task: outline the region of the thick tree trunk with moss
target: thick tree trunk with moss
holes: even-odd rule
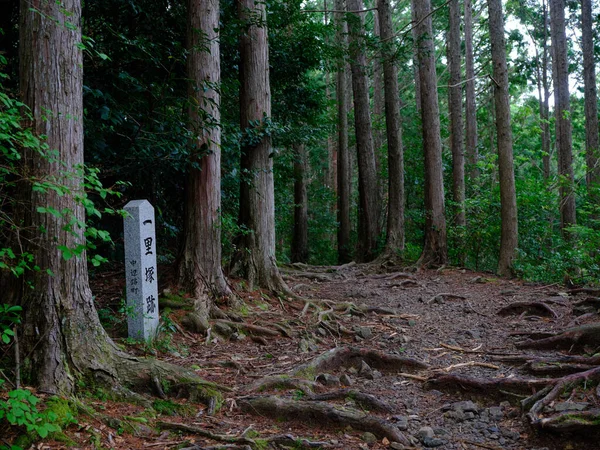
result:
[[[189,108],[188,112],[190,125],[194,133],[194,138],[186,189],[184,240],[178,268],[180,285],[194,296],[196,312],[207,319],[215,298],[232,296],[232,294],[225,280],[221,266],[221,242],[220,221],[221,187],[220,161],[221,157],[220,99],[219,90],[220,76],[219,25],[219,0],[189,0],[188,19],[188,47],[189,51],[187,59]]]
[[[472,183],[478,178],[479,172],[477,167],[478,155],[478,151],[477,147],[478,143],[476,112],[475,77],[474,63],[473,40],[473,27],[472,4],[472,0],[464,0],[464,28],[465,50],[465,76],[466,80],[465,87],[465,108],[466,134],[465,151],[469,169],[470,178]]]
[[[490,38],[491,42],[496,123],[501,207],[501,234],[500,253],[497,271],[501,275],[510,276],[518,242],[517,206],[513,162],[513,146],[508,85],[508,76],[504,30],[504,23],[501,0],[488,0]]]
[[[307,169],[308,160],[305,144],[299,143],[294,146],[294,161],[293,165],[294,179],[294,220],[292,241],[291,248],[291,262],[308,263],[308,203],[307,186],[308,188]]]
[[[386,127],[388,154],[388,196],[387,232],[385,249],[382,254],[382,258],[391,259],[398,259],[403,253],[405,244],[404,213],[405,200],[404,195],[404,159],[402,141],[400,109],[398,78],[398,71],[394,56],[396,49],[393,40],[393,31],[392,12],[389,0],[378,0],[378,11],[380,26],[380,37],[384,45],[382,53],[384,82]]]
[[[569,237],[566,229],[576,223],[576,217],[573,168],[572,163],[572,130],[568,72],[567,45],[565,25],[565,0],[550,0],[551,34],[553,53],[555,105],[556,133],[556,140],[558,163],[560,202],[559,206],[561,219],[561,229],[565,237]]]
[[[337,173],[337,219],[339,224],[337,233],[338,253],[338,262],[342,264],[347,263],[351,260],[350,243],[351,224],[350,215],[350,192],[351,188],[350,177],[350,158],[348,142],[348,73],[346,60],[339,61],[336,79],[337,125],[338,144],[337,149],[338,162]],[[348,29],[343,12],[336,12],[334,16],[336,25],[336,42],[345,52],[347,48],[347,35]],[[345,0],[335,0],[335,11],[345,11]]]
[[[103,329],[98,317],[89,285],[84,234],[85,212],[81,198],[85,195],[82,176],[83,154],[83,77],[81,41],[81,0],[65,0],[60,3],[22,0],[20,24],[20,86],[23,103],[31,110],[31,117],[23,125],[32,129],[36,135],[45,135],[49,151],[44,156],[32,149],[23,149],[23,156],[26,179],[35,181],[36,185],[23,186],[24,231],[27,235],[27,249],[41,270],[30,270],[23,275],[22,292],[16,293],[23,310],[22,325],[20,333],[22,372],[27,382],[38,386],[41,392],[69,394],[75,390],[78,380],[84,378],[94,383],[111,385],[121,398],[131,393],[125,385],[148,391],[164,380],[185,385],[185,390],[202,400],[217,396],[219,387],[201,380],[194,372],[166,363],[132,357],[119,350]],[[42,190],[38,186],[46,184],[59,187],[62,196],[53,189]],[[61,213],[41,212],[40,208]]]
[[[596,81],[595,64],[595,58],[593,36],[593,31],[592,0],[581,0],[582,10],[582,39],[583,61],[583,69],[585,100],[586,134],[586,161],[587,167],[586,178],[588,190],[588,195],[593,202],[597,204],[599,197],[597,191],[600,180],[600,166],[599,162],[600,150],[599,125],[598,118],[598,102]]]
[[[243,30],[240,37],[240,123],[243,136],[241,163],[240,211],[239,218],[240,225],[246,228],[247,232],[242,238],[241,251],[238,256],[242,274],[249,282],[250,287],[259,286],[277,292],[292,294],[283,280],[276,265],[275,248],[275,216],[272,138],[269,131],[271,116],[271,95],[269,79],[268,37],[265,4],[254,0],[238,0],[238,14]]]
[[[417,36],[420,86],[423,144],[425,160],[425,240],[422,254],[417,264],[426,266],[446,264],[448,260],[447,253],[447,244],[446,223],[444,213],[444,192],[442,166],[442,150],[440,128],[440,119],[437,87],[437,80],[431,15],[429,16],[431,9],[431,0],[413,1]]]
[[[465,176],[464,137],[462,107],[461,60],[460,17],[460,6],[458,0],[452,0],[449,4],[449,27],[447,37],[447,50],[450,79],[449,95],[450,141],[452,156],[452,174],[453,178],[452,191],[454,204],[454,225],[461,227],[466,226],[465,205]]]
[[[352,82],[355,116],[355,128],[359,177],[358,244],[356,259],[362,262],[370,261],[374,258],[377,245],[378,232],[379,228],[378,222],[380,206],[374,148],[372,134],[372,126],[370,114],[368,80],[367,73],[365,45],[364,13],[353,13],[352,20],[349,20],[349,38],[351,61]],[[359,0],[347,0],[348,11],[360,11],[364,9],[363,1]]]

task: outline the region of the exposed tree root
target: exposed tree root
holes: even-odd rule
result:
[[[247,332],[249,334],[260,336],[280,336],[282,333],[278,331],[268,328],[256,325],[250,324],[246,322],[234,322],[226,320],[218,320],[214,322],[234,328],[238,330]]]
[[[359,368],[363,360],[370,366],[379,370],[399,372],[409,370],[420,370],[427,369],[429,366],[421,361],[411,358],[388,354],[373,350],[354,347],[339,347],[328,351],[320,355],[308,363],[300,366],[293,371],[295,376],[312,375],[322,372],[332,371],[347,366],[352,366]]]
[[[349,398],[362,408],[373,411],[388,413],[392,412],[392,407],[385,402],[372,395],[361,392],[355,389],[343,389],[318,395],[312,395],[302,399],[308,401],[323,401]]]
[[[271,376],[262,378],[248,387],[245,392],[251,393],[267,391],[271,389],[292,390],[299,390],[311,396],[314,392],[322,389],[321,385],[315,382],[300,378],[292,378],[286,375],[279,375],[277,376]]]
[[[535,400],[526,416],[533,427],[548,428],[561,424],[564,426],[572,426],[576,423],[579,412],[571,413],[572,418],[568,418],[564,415],[558,420],[556,416],[549,420],[541,417],[545,409],[553,402],[564,392],[570,390],[579,385],[589,382],[596,382],[600,381],[600,366],[595,368],[582,372],[566,376],[553,382],[551,389],[546,389],[543,396],[539,395],[535,395],[530,399],[524,400],[523,405],[531,404],[531,399]],[[599,424],[596,422],[596,428]],[[598,411],[595,415],[598,416]]]
[[[456,299],[461,299],[465,300],[467,297],[461,295],[450,293],[439,293],[434,296],[426,302],[427,304],[438,303],[442,303],[447,299],[453,298]]]
[[[180,398],[185,397],[193,401],[199,401],[211,407],[218,405],[222,402],[222,392],[232,392],[231,388],[203,380],[194,372],[179,366],[158,360],[136,358],[125,356],[116,364],[118,373],[117,379],[121,382],[131,386],[134,390],[143,392],[154,391],[155,395],[162,397],[172,396]],[[108,381],[113,384],[115,380],[107,380],[100,377],[102,381]]]
[[[254,446],[256,445],[255,441],[244,436],[238,437],[217,434],[196,426],[193,426],[180,423],[161,422],[156,423],[158,427],[165,430],[179,431],[187,433],[193,434],[219,442],[231,443],[238,445],[247,445]]]
[[[522,364],[522,369],[531,373],[538,375],[548,375],[555,376],[569,374],[586,371],[600,365],[600,356],[587,357],[581,356],[570,355],[559,357],[540,357],[529,355],[512,355],[510,356],[491,356],[490,358],[495,361],[500,361],[506,363],[511,363]]]
[[[530,339],[515,344],[516,347],[522,349],[548,349],[581,347],[585,346],[600,347],[600,323],[593,323],[563,330],[564,331],[546,338],[536,340]]]
[[[238,404],[244,412],[251,414],[272,417],[278,419],[312,422],[322,425],[335,426],[341,428],[349,426],[357,430],[371,432],[380,438],[386,438],[391,441],[409,445],[409,441],[395,425],[383,419],[352,409],[347,408],[339,409],[325,402],[312,402],[296,401],[270,396],[264,397],[247,398],[240,400]]]
[[[514,302],[498,310],[497,314],[501,316],[505,316],[526,313],[534,313],[539,316],[557,318],[558,314],[548,305],[546,303],[538,302]]]
[[[436,373],[427,379],[424,387],[429,389],[466,391],[493,397],[505,397],[511,393],[531,395],[534,392],[547,386],[555,381],[554,379],[532,379],[510,378],[502,378],[484,379],[461,375],[440,373]]]
[[[537,428],[557,432],[570,432],[588,430],[593,431],[597,433],[599,429],[600,419],[600,409],[590,409],[592,410],[574,412],[570,411],[565,412],[546,418],[539,419],[534,423],[531,424]]]

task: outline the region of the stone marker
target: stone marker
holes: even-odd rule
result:
[[[128,215],[124,220],[125,262],[126,269],[128,333],[129,338],[148,340],[153,339],[156,335],[159,321],[158,306],[158,294],[156,260],[155,225],[154,207],[146,200],[132,200],[124,208]]]

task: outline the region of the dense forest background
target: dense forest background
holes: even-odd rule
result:
[[[109,204],[117,209],[131,199],[146,198],[157,208],[161,262],[174,262],[183,235],[184,181],[188,167],[192,131],[187,120],[186,51],[186,7],[181,1],[86,2],[83,6],[85,164],[97,170],[104,186],[113,186],[124,195]],[[569,239],[561,231],[559,176],[556,142],[552,52],[548,5],[541,1],[505,1],[508,70],[519,236],[514,273],[528,279],[558,281],[566,276],[579,282],[595,280],[599,270],[597,254],[600,238],[597,225],[598,207],[586,160],[586,128],[598,126],[597,120],[586,124],[584,106],[581,2],[566,1],[567,34],[574,185],[577,222],[570,224]],[[336,72],[351,57],[336,32],[340,21],[333,18],[333,4],[295,1],[267,2],[272,113],[265,131],[273,137],[277,258],[282,263],[299,260],[313,264],[330,264],[338,261],[336,201],[337,191],[337,143]],[[492,68],[487,6],[482,1],[472,1],[472,63],[470,80],[465,75],[464,5],[460,1],[458,81],[450,70],[448,2],[434,1],[432,18],[442,150],[449,263],[477,269],[495,270],[500,249],[501,214]],[[392,56],[397,63],[401,105],[400,116],[404,156],[405,244],[401,257],[408,262],[418,260],[423,244],[425,223],[423,145],[415,76],[414,43],[410,1],[397,1],[392,4],[395,49]],[[222,165],[222,196],[221,219],[224,266],[232,259],[241,230],[238,221],[242,134],[239,124],[239,59],[238,36],[242,26],[232,1],[222,1],[220,13]],[[380,38],[375,10],[365,12],[365,45],[379,198],[383,201],[378,213],[377,254],[384,250],[388,177],[398,177],[389,171],[383,97],[382,63],[387,45]],[[471,81],[475,94],[476,147],[467,156],[464,171],[464,218],[457,217],[453,183],[453,145],[465,146],[464,139],[452,141],[452,101],[464,109],[466,87]],[[17,95],[18,1],[2,1],[2,16],[3,88],[10,95]],[[306,188],[308,246],[300,258],[292,258],[294,230],[294,180],[298,178],[297,158],[306,169],[301,172]],[[358,169],[355,134],[352,125],[349,132],[350,160],[350,258],[358,244]],[[95,226],[108,228],[117,244],[121,243],[120,218],[89,218]],[[122,246],[99,245],[97,252],[111,261],[120,261]],[[598,54],[598,19],[593,21],[593,57]],[[453,98],[450,87],[459,84],[459,94]],[[348,108],[349,124],[354,124],[353,108]],[[543,109],[549,98],[549,112]]]

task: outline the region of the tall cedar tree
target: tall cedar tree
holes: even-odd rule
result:
[[[190,165],[186,186],[184,241],[178,269],[180,283],[183,288],[192,293],[195,299],[195,312],[205,321],[208,317],[215,297],[228,297],[232,294],[225,280],[221,267],[221,234],[220,230],[221,180],[220,165],[221,153],[220,102],[219,88],[220,78],[219,19],[219,0],[188,0],[188,26],[187,30],[188,46],[187,66],[189,106],[188,110],[190,125],[194,131]]]
[[[550,92],[550,83],[548,77],[548,73],[550,61],[548,42],[549,16],[546,0],[542,0],[543,28],[542,53],[540,72],[538,76],[538,85],[538,96],[540,100],[540,112],[542,136],[542,144],[543,158],[542,156],[544,178],[549,180],[550,174],[550,163],[551,141],[549,104]]]
[[[388,157],[388,204],[386,244],[380,259],[397,259],[404,250],[405,239],[404,220],[404,159],[402,141],[398,79],[398,70],[396,61],[394,57],[396,50],[393,39],[394,38],[391,6],[389,0],[378,0],[378,11],[380,27],[380,38],[383,44],[382,53],[384,83],[386,128]]]
[[[347,0],[348,11],[355,11],[349,21],[349,40],[351,61],[352,83],[355,115],[355,127],[359,180],[358,236],[357,261],[365,262],[374,259],[377,245],[380,204],[372,131],[369,102],[369,94],[365,45],[364,13],[356,12],[364,9],[362,0]]]
[[[293,232],[291,248],[291,262],[307,263],[309,255],[308,246],[308,183],[307,170],[308,160],[306,148],[303,143],[296,143],[293,148],[294,156],[293,168],[294,180],[294,213]]]
[[[242,275],[246,277],[251,288],[256,285],[277,292],[293,295],[283,280],[276,265],[275,248],[275,221],[273,155],[272,141],[269,129],[271,114],[271,95],[269,79],[268,35],[265,3],[253,0],[238,0],[238,16],[244,28],[240,36],[240,124],[244,139],[241,158],[241,176],[239,222],[248,231],[242,237],[241,251],[238,255],[238,262],[241,266]]]
[[[419,69],[422,127],[425,170],[425,239],[423,251],[418,261],[418,265],[442,265],[447,263],[447,243],[446,222],[444,214],[444,193],[442,163],[442,152],[435,58],[431,15],[431,0],[413,1],[416,27]]]
[[[447,50],[450,79],[449,95],[450,142],[452,157],[453,193],[453,200],[455,204],[454,213],[454,224],[462,227],[466,226],[465,207],[465,169],[464,146],[464,137],[462,107],[461,58],[460,17],[460,6],[458,0],[451,0],[449,4],[449,27],[447,35]]]
[[[464,0],[464,28],[465,50],[465,119],[466,123],[465,152],[469,167],[470,182],[474,182],[479,177],[479,172],[477,167],[478,155],[478,151],[477,147],[478,143],[476,111],[475,77],[473,43],[473,29],[472,0]]]
[[[337,149],[337,219],[339,224],[337,233],[338,253],[338,262],[342,264],[347,263],[351,260],[350,243],[351,226],[350,211],[351,186],[350,177],[350,158],[348,142],[348,74],[346,58],[341,58],[337,68],[336,81],[337,127],[338,144]],[[344,55],[347,48],[347,40],[348,28],[344,13],[345,7],[345,0],[335,0],[335,8],[336,40]]]
[[[38,185],[23,186],[25,224],[31,235],[27,236],[28,250],[41,270],[26,273],[19,300],[23,310],[21,342],[22,368],[27,378],[43,392],[68,394],[74,391],[78,379],[85,378],[115,386],[126,385],[147,388],[156,375],[173,382],[201,380],[191,371],[159,361],[136,358],[121,352],[107,335],[99,321],[89,284],[85,250],[76,257],[68,257],[67,251],[85,246],[84,226],[83,183],[81,173],[83,162],[83,64],[81,44],[81,0],[65,0],[61,2],[37,2],[35,9],[29,0],[21,0],[19,62],[20,86],[23,102],[31,111],[32,117],[22,125],[32,128],[37,135],[45,135],[50,154],[45,156],[33,149],[23,148],[23,160],[28,178],[39,183],[60,183],[62,196],[53,189],[41,190]],[[58,214],[41,212],[39,208],[62,212]]]
[[[508,86],[508,74],[506,58],[506,48],[504,34],[504,21],[501,0],[488,0],[489,24],[493,69],[493,77],[498,155],[501,209],[501,233],[500,252],[497,271],[500,275],[510,276],[518,242],[518,229],[516,196],[513,161],[513,147]]]
[[[593,21],[591,0],[581,0],[582,14],[581,13],[582,29],[583,67],[585,100],[586,136],[586,155],[587,171],[586,180],[589,194],[596,204],[598,200],[598,195],[593,193],[600,181],[600,166],[599,162],[600,148],[597,98],[597,91],[595,69],[595,58],[593,38],[593,30],[592,25]]]
[[[572,161],[572,130],[568,73],[567,45],[565,23],[565,0],[550,0],[551,34],[553,55],[556,131],[556,143],[558,159],[558,169],[559,179],[561,230],[564,236],[569,237],[566,228],[576,223],[576,217],[574,187],[574,179]]]

